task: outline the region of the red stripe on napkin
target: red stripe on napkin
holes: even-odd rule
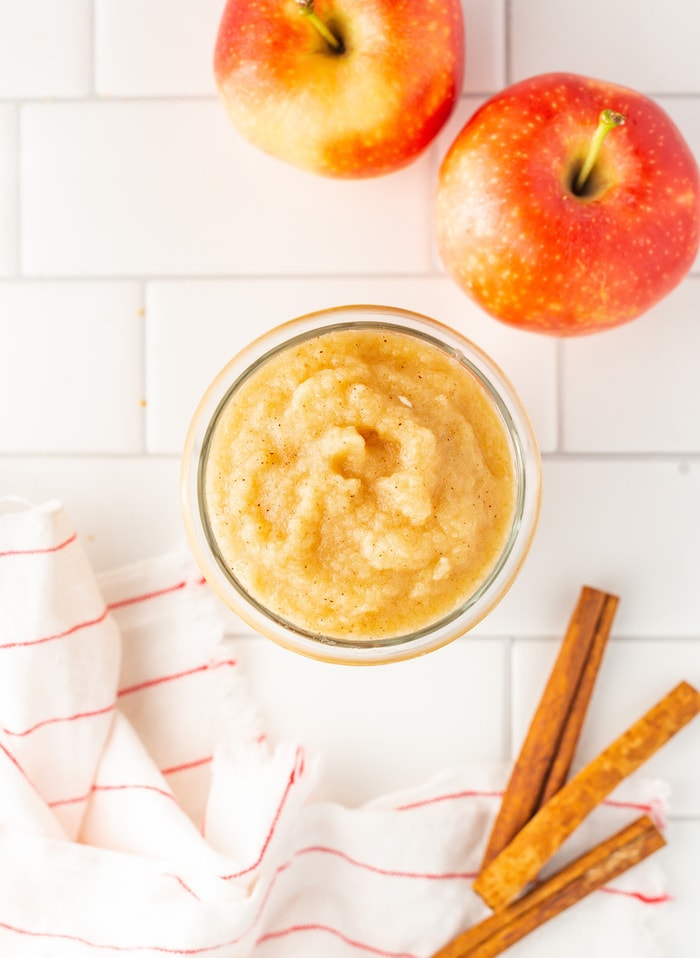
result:
[[[109,607],[105,607],[101,613],[96,617],[91,619],[81,621],[60,632],[29,640],[4,643],[0,643],[0,649],[4,649],[34,646],[65,638],[77,632],[94,626],[102,623],[106,618],[110,611]]]
[[[11,556],[16,556],[37,555],[54,553],[60,551],[72,543],[77,539],[77,533],[73,533],[70,537],[53,546],[27,549],[17,549],[0,551],[0,558]]]
[[[344,852],[336,848],[316,845],[305,847],[296,851],[294,858],[312,854],[330,855],[339,858],[351,866],[386,877],[395,878],[417,879],[431,881],[472,880],[477,876],[477,871],[436,873],[426,872],[417,872],[389,869],[373,865],[356,859]]]
[[[303,751],[300,747],[296,749],[295,763],[286,783],[284,790],[258,857],[251,865],[237,872],[221,876],[222,880],[233,880],[244,876],[255,870],[262,861],[275,833],[278,823],[290,793],[304,769],[304,756]]]
[[[416,958],[415,954],[404,952],[398,952],[383,950],[347,936],[338,930],[330,926],[322,924],[309,923],[295,925],[262,935],[257,941],[256,945],[298,933],[319,932],[329,934],[339,939],[349,946],[361,951],[386,958]]]
[[[164,596],[181,590],[187,587],[188,582],[183,580],[173,585],[146,593],[140,594],[111,602],[108,607],[110,610],[114,610]]]
[[[238,664],[235,659],[222,660],[212,661],[175,673],[154,677],[132,685],[122,688],[117,692],[118,696],[123,696],[144,690],[165,683],[198,674],[226,667],[234,667]]]
[[[114,711],[115,705],[113,704],[93,710],[76,713],[66,716],[60,716],[48,718],[37,722],[33,725],[20,731],[12,730],[6,728],[2,728],[2,732],[8,736],[17,737],[23,737],[30,734],[38,729],[48,725],[73,722],[79,720],[103,715]]]

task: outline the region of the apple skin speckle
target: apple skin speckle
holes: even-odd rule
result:
[[[681,134],[668,115],[652,100],[622,86],[570,74],[544,74],[514,85],[487,101],[467,122],[447,152],[439,172],[435,201],[435,226],[438,249],[445,268],[462,289],[492,316],[520,328],[561,336],[578,335],[617,326],[644,313],[683,280],[697,255],[700,230],[700,190],[697,163]],[[583,196],[572,188],[603,109],[612,109],[627,117],[624,125],[612,130],[605,140]]]

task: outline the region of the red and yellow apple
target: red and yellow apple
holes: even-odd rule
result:
[[[616,84],[560,72],[537,76],[512,85],[486,102],[467,122],[449,148],[439,171],[435,200],[435,229],[438,250],[446,271],[489,314],[516,327],[562,336],[589,333],[633,320],[671,291],[688,272],[698,251],[700,200],[698,166],[685,140],[666,112],[648,97]]]
[[[219,92],[232,123],[245,138],[264,151],[303,169],[327,176],[359,178],[387,174],[410,163],[430,144],[451,114],[461,88],[464,63],[464,27],[460,0],[315,0],[228,0],[223,12],[215,47],[214,70]]]

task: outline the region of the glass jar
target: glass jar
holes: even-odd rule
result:
[[[541,472],[536,439],[525,409],[505,375],[480,349],[454,330],[427,316],[387,306],[339,306],[296,318],[262,335],[234,357],[209,386],[195,413],[186,440],[182,462],[182,502],[187,535],[203,574],[224,603],[255,631],[296,652],[335,663],[370,664],[397,661],[437,649],[469,631],[500,601],[516,577],[529,550],[539,515]]]

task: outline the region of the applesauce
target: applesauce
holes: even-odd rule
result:
[[[514,546],[523,530],[526,546],[534,528],[534,515],[524,516],[524,450],[509,409],[482,370],[439,336],[450,332],[427,318],[384,307],[341,307],[331,313],[373,310],[374,320],[333,323],[319,328],[318,317],[302,317],[303,332],[284,338],[285,326],[270,350],[254,349],[257,357],[248,367],[242,359],[232,375],[222,374],[218,386],[194,422],[209,418],[199,438],[190,436],[185,456],[186,516],[196,511],[201,533],[187,524],[205,574],[238,614],[265,633],[268,618],[274,624],[272,637],[297,648],[300,636],[325,645],[319,657],[338,658],[337,649],[388,649],[385,658],[406,657],[397,647],[417,640],[413,653],[426,650],[424,638],[437,629],[441,645],[456,633],[451,627],[474,604],[479,618],[494,600],[493,582],[513,580]],[[539,473],[528,492],[539,503]],[[525,435],[532,454],[534,437]]]

